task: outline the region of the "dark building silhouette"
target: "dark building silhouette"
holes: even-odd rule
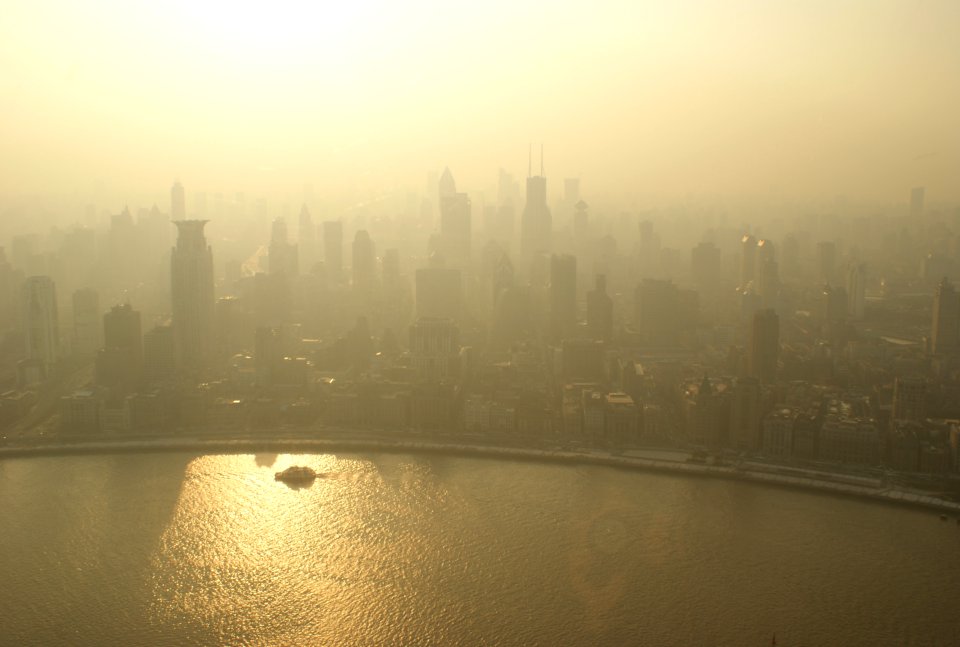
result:
[[[436,382],[452,380],[458,377],[460,348],[459,343],[459,331],[454,321],[447,319],[419,318],[410,328],[409,348],[413,367],[421,380]]]
[[[178,339],[172,326],[157,326],[143,335],[143,354],[144,376],[149,383],[174,381],[180,366],[179,354],[177,346]]]
[[[73,355],[89,359],[93,358],[102,346],[102,322],[99,303],[99,293],[95,290],[87,288],[75,291],[72,298],[73,312]]]
[[[908,420],[920,422],[925,419],[926,401],[926,382],[922,377],[915,376],[911,377],[895,377],[892,412],[892,420]]]
[[[762,382],[770,382],[775,381],[779,356],[779,316],[771,309],[764,309],[756,312],[753,317],[748,358],[748,372],[750,376],[758,379]]]
[[[691,265],[694,282],[700,289],[707,290],[716,289],[719,283],[722,268],[721,263],[721,250],[710,242],[702,242],[691,251]]]
[[[353,243],[352,270],[352,279],[354,289],[365,293],[371,291],[375,283],[376,275],[376,261],[374,245],[367,230],[358,230]]]
[[[576,287],[576,258],[571,255],[552,255],[550,266],[550,334],[553,341],[557,343],[572,335],[576,326],[577,320]]]
[[[141,315],[128,304],[122,304],[114,307],[103,316],[104,347],[97,356],[96,369],[96,380],[99,385],[132,389],[141,374],[143,356],[141,332]]]
[[[587,327],[591,337],[606,342],[612,341],[613,333],[613,302],[606,290],[606,275],[597,275],[595,279],[595,288],[587,292],[586,300],[587,316]]]
[[[31,276],[25,280],[21,292],[21,313],[23,324],[26,362],[29,367],[29,377],[21,382],[33,383],[46,378],[52,371],[60,356],[59,320],[55,285],[49,276]]]
[[[178,238],[171,257],[171,277],[172,323],[177,339],[177,348],[185,368],[196,369],[204,367],[212,350],[213,339],[214,297],[214,284],[212,251],[206,240],[204,233],[205,220],[187,220],[174,222],[178,229]]]
[[[756,264],[756,240],[752,235],[746,234],[741,238],[741,255],[739,287],[744,290],[754,279]]]
[[[960,297],[950,282],[945,277],[939,284],[935,294],[933,306],[933,316],[931,336],[931,352],[936,355],[947,355],[956,353],[960,348]]]
[[[295,277],[299,271],[298,249],[296,245],[289,242],[286,221],[282,218],[278,218],[272,223],[271,238],[268,253],[268,266],[270,274],[282,274],[288,277]]]

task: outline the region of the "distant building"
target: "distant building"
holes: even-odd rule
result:
[[[543,174],[541,153],[541,174],[537,176],[528,175],[526,183],[526,201],[521,218],[521,254],[524,259],[529,259],[539,252],[549,253],[552,248],[552,215],[547,204],[546,193],[546,179]]]
[[[89,288],[75,291],[73,295],[73,352],[76,356],[89,359],[93,358],[102,345],[102,325],[98,291]]]
[[[850,316],[855,320],[859,320],[863,319],[865,311],[865,289],[867,277],[866,272],[866,265],[862,263],[854,263],[850,265],[847,273],[846,290],[848,303],[847,310]]]
[[[756,240],[752,235],[746,234],[741,238],[741,250],[739,287],[744,290],[752,283],[755,277],[756,261]]]
[[[144,375],[149,382],[165,382],[173,380],[176,376],[180,365],[177,344],[177,337],[172,326],[157,326],[146,333],[143,337],[144,367]]]
[[[716,289],[722,274],[721,257],[721,250],[711,242],[702,242],[691,251],[691,266],[694,282],[700,290],[707,290]]]
[[[288,232],[286,223],[283,218],[278,218],[272,223],[270,244],[268,250],[268,268],[270,274],[281,274],[287,277],[295,277],[299,272],[299,257],[297,245],[290,243],[288,239]]]
[[[96,380],[99,385],[113,387],[121,387],[130,391],[139,379],[142,370],[143,360],[141,329],[141,315],[128,304],[122,304],[114,307],[103,316],[104,348],[98,353],[96,365]]]
[[[465,193],[456,193],[456,186],[450,170],[446,167],[439,183],[440,235],[441,251],[452,265],[460,267],[468,267],[471,253],[471,202],[469,196]]]
[[[463,283],[461,270],[442,267],[419,268],[415,273],[416,305],[416,317],[443,319],[450,319],[456,321],[460,321],[463,315]]]
[[[352,250],[352,282],[354,290],[367,294],[373,290],[376,280],[376,257],[374,244],[367,230],[358,230],[355,235]]]
[[[595,279],[595,286],[593,290],[587,292],[586,302],[587,310],[587,328],[591,337],[608,343],[612,341],[613,335],[613,302],[606,290],[606,275],[597,275]]]
[[[791,456],[792,452],[795,421],[797,417],[796,412],[787,407],[779,407],[765,416],[762,423],[763,437],[762,445],[764,454],[770,457],[787,458]]]
[[[448,319],[434,319],[420,318],[410,327],[410,353],[414,369],[420,379],[431,382],[440,382],[458,379],[460,354],[459,331],[455,323]]]
[[[947,355],[955,353],[960,349],[960,297],[950,282],[945,277],[937,287],[933,305],[933,317],[931,339],[931,352],[936,355]]]
[[[894,385],[892,416],[893,420],[910,420],[919,422],[925,418],[926,400],[926,381],[921,377],[917,376],[911,377],[899,376],[895,378]]]
[[[59,320],[55,285],[49,276],[30,276],[23,284],[21,294],[21,315],[23,319],[24,340],[27,360],[37,365],[43,377],[47,377],[60,357]]]
[[[177,348],[184,366],[193,370],[205,367],[213,349],[214,299],[214,283],[212,251],[204,235],[205,220],[181,220],[174,222],[178,229],[178,238],[171,257],[171,276],[172,322],[177,341]]]

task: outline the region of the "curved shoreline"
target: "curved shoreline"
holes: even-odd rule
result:
[[[864,479],[839,473],[824,475],[828,478],[817,478],[726,466],[719,466],[613,454],[596,451],[543,450],[528,448],[377,438],[354,439],[332,438],[234,439],[167,438],[157,439],[96,441],[17,447],[0,447],[0,459],[68,455],[149,453],[154,452],[225,453],[229,454],[266,452],[296,454],[342,452],[425,453],[497,459],[585,465],[595,465],[640,471],[648,471],[741,481],[847,496],[882,502],[928,508],[960,515],[960,503],[931,495],[855,483]]]

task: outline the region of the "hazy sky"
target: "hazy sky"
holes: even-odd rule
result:
[[[551,190],[560,190],[562,176],[582,176],[585,191],[642,194],[772,194],[904,199],[911,184],[926,184],[929,200],[960,200],[960,0],[742,0],[710,0],[553,2],[420,0],[268,1],[5,0],[0,16],[0,192],[87,191],[99,181],[109,190],[166,190],[175,176],[193,190],[297,191],[308,181],[316,190],[422,188],[427,171],[450,165],[463,189],[492,186],[498,166],[525,174],[527,143],[544,141]]]

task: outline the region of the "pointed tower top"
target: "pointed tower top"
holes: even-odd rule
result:
[[[439,188],[439,193],[441,197],[454,195],[456,192],[456,184],[449,167],[445,167],[438,184]]]

